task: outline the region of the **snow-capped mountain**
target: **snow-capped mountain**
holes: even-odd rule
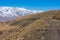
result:
[[[26,15],[31,14],[40,13],[38,12],[42,12],[44,11],[36,10],[29,10],[24,8],[12,7],[7,7],[3,6],[5,7],[0,7],[0,21],[6,21],[4,20],[8,21],[7,20],[15,19],[17,17]]]

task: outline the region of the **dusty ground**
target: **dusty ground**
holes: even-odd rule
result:
[[[29,15],[19,18],[15,19],[17,20],[9,21],[4,23],[0,23],[0,40],[60,40],[60,11],[56,10],[57,11],[52,11],[44,12],[40,14],[39,12],[39,14],[35,14]]]

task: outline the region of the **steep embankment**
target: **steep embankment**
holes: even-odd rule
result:
[[[2,31],[0,32],[0,38],[1,40],[60,40],[60,11],[48,11],[48,12],[44,12],[40,14],[32,14],[32,15],[28,15],[20,18],[17,18],[16,20],[11,21],[4,23],[5,26],[8,24],[8,27],[5,27],[5,28],[7,28],[8,30],[5,29],[6,30],[2,29]],[[2,25],[1,26],[2,26]],[[3,27],[4,28],[4,27]],[[11,27],[11,28],[10,28]],[[13,28],[12,27],[13,27]],[[7,36],[8,35],[8,36]]]

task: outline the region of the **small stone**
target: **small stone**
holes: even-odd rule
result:
[[[45,31],[42,32],[45,33]]]
[[[45,39],[43,35],[42,38],[42,40],[44,40]]]
[[[30,37],[30,35],[27,36]]]
[[[24,40],[24,37],[23,37],[21,38],[20,39],[20,40]]]

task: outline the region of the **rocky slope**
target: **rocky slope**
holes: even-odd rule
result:
[[[0,29],[1,27],[0,32],[0,39],[3,40],[60,40],[60,10],[55,10],[57,11],[52,11],[44,12],[40,14],[41,13],[37,14],[33,14],[21,17],[22,18],[18,18],[14,20],[3,23],[0,23],[1,24],[3,25],[0,25]]]

